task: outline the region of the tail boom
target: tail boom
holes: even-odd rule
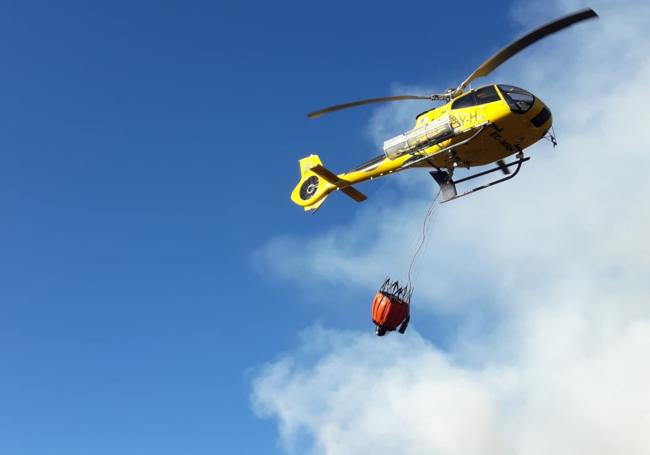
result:
[[[305,211],[315,211],[321,206],[327,196],[333,191],[338,189],[357,202],[361,202],[367,199],[366,196],[351,186],[352,184],[324,167],[320,159],[317,155],[311,155],[300,160],[301,180],[294,189],[291,195],[292,201],[298,205],[304,208]]]

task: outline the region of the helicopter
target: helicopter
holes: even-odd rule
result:
[[[444,101],[443,105],[428,110],[418,115],[413,129],[384,142],[382,154],[348,171],[338,175],[324,167],[318,155],[311,155],[299,160],[301,178],[291,194],[291,200],[306,211],[315,212],[331,192],[338,190],[359,203],[368,198],[352,185],[382,177],[411,168],[433,168],[430,174],[439,186],[443,202],[448,202],[513,178],[530,157],[525,157],[523,150],[546,137],[556,146],[556,140],[552,132],[552,113],[542,101],[527,90],[506,84],[492,84],[473,89],[468,86],[477,78],[486,76],[508,59],[539,40],[579,22],[599,16],[590,8],[586,8],[547,23],[516,40],[487,59],[459,85],[440,94],[422,95],[401,95],[367,99],[332,106],[308,114],[308,118],[316,118],[334,111],[375,103],[412,100]],[[497,179],[459,194],[456,185],[498,171],[504,175]],[[495,163],[494,167],[457,180],[453,178],[455,169],[489,165]],[[515,154],[515,160],[506,164],[505,159]]]

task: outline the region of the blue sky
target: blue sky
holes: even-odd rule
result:
[[[527,29],[514,20],[510,2],[468,2],[461,11],[451,4],[403,4],[377,1],[325,2],[113,2],[106,4],[71,2],[5,2],[0,8],[0,99],[0,210],[0,452],[10,454],[283,453],[274,420],[259,419],[250,406],[251,384],[264,366],[302,343],[301,333],[313,324],[344,330],[372,332],[368,314],[372,291],[320,283],[310,291],[269,271],[269,263],[260,264],[259,252],[277,237],[311,238],[358,219],[359,208],[344,198],[332,197],[315,217],[290,204],[289,195],[299,176],[297,159],[318,151],[326,166],[338,171],[367,159],[378,152],[368,125],[373,109],[360,109],[309,122],[305,113],[335,102],[391,94],[395,84],[445,89],[461,80],[491,53]],[[444,344],[444,327],[455,316],[421,316],[439,329],[437,342]],[[382,190],[388,199],[401,187],[363,187],[371,198]],[[289,255],[304,255],[299,242]],[[538,16],[537,24],[556,15]]]

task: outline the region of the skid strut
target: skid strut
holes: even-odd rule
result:
[[[499,162],[497,166],[491,169],[474,174],[455,181],[449,172],[442,170],[430,171],[431,175],[440,187],[443,199],[440,203],[448,202],[508,180],[516,176],[520,169],[522,164],[530,159],[530,157],[525,157],[520,153],[517,160],[510,163]],[[456,184],[468,181],[497,171],[502,171],[506,176],[483,185],[474,188],[460,194],[457,193]],[[508,168],[512,166],[517,166],[513,173],[508,173]]]

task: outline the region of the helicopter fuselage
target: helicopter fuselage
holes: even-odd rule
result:
[[[319,207],[325,197],[334,190],[343,189],[357,183],[381,177],[413,167],[430,167],[448,170],[451,174],[456,167],[469,168],[490,164],[522,151],[544,137],[552,125],[552,114],[542,101],[525,90],[506,85],[488,85],[467,92],[443,105],[417,115],[414,129],[385,143],[383,154],[347,172],[336,175],[329,173],[329,178],[323,178],[323,172],[312,172],[313,161],[305,161],[301,180],[292,192],[291,199],[306,210],[313,210]],[[446,126],[438,136],[429,134],[427,126],[434,123]],[[387,144],[397,144],[397,152],[387,148]],[[306,183],[311,177],[311,187]],[[315,157],[321,167],[320,160]]]

